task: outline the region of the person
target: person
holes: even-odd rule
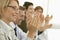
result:
[[[9,26],[9,22],[14,21],[12,20],[16,20],[15,17],[16,19],[16,14],[18,10],[15,9],[19,9],[18,6],[17,0],[0,0],[0,40],[18,40],[18,39],[15,35],[15,33],[13,29]],[[15,4],[15,5],[14,6],[14,4]]]
[[[20,25],[23,20],[24,20],[25,12],[25,8],[21,6],[19,6],[19,14],[15,16],[17,16],[17,17],[15,21],[14,20],[8,24],[14,29],[16,28],[16,34],[15,34],[18,38],[20,40],[25,40],[26,36],[26,33],[24,32],[23,31],[18,25]]]
[[[25,7],[21,6],[19,6],[19,10],[20,22],[17,22],[18,25],[21,25],[22,21],[25,20]]]
[[[40,23],[40,25],[43,25],[43,23],[46,25],[47,24],[49,24],[49,22],[52,18],[52,15],[50,18],[48,14],[44,19],[44,15],[42,14],[43,12],[43,8],[41,6],[37,6],[34,11],[36,16],[37,16],[38,24]],[[43,29],[43,27],[39,30],[42,31],[48,28],[51,28],[47,26]],[[43,22],[46,21],[45,22],[45,23]],[[50,25],[51,25],[52,24],[50,24]]]
[[[38,6],[34,9],[35,13],[36,17],[37,15],[37,19],[35,20],[38,20],[38,26],[36,27],[38,27],[40,32],[42,32],[41,34],[39,34],[40,36],[41,35],[40,40],[47,40],[43,37],[45,36],[43,34],[42,36],[43,31],[49,28],[51,28],[52,24],[49,24],[49,22],[52,18],[52,16],[50,17],[48,16],[44,17],[43,12],[43,8],[41,6]],[[37,32],[36,31],[36,36],[38,36],[38,34],[38,32]],[[46,26],[45,27],[45,25],[46,25]],[[43,26],[43,27],[42,28],[42,26]],[[38,31],[38,28],[37,30]]]
[[[33,10],[33,3],[29,2],[24,2],[23,7],[27,8],[26,9],[26,11],[29,11],[27,14],[25,12],[25,17],[24,21],[22,21],[21,25],[20,25],[24,32],[26,33],[28,29],[27,28],[26,18],[26,14],[27,16],[31,11],[32,14]],[[32,7],[29,8],[30,4]]]
[[[29,35],[28,36],[32,39],[34,39],[34,36],[36,28],[31,24],[29,24],[31,19],[31,15],[32,16],[34,12],[33,3],[29,2],[25,2],[23,6],[26,8],[26,24],[28,25],[26,25],[28,32]],[[33,28],[34,28],[34,29],[33,30]]]

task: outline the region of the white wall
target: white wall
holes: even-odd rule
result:
[[[53,18],[52,23],[59,24],[60,24],[60,0],[49,0],[50,4],[49,2],[49,11],[48,11],[51,15],[52,13],[54,17]]]
[[[47,40],[60,40],[60,29],[48,29],[46,30],[47,34],[46,37],[47,35]]]

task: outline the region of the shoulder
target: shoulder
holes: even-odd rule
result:
[[[0,24],[0,32],[3,32],[4,30]]]
[[[0,27],[0,34],[1,36],[5,35],[5,32],[1,26]]]

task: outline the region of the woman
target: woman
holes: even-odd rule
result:
[[[0,0],[0,40],[18,40],[16,36],[15,37],[15,33],[13,29],[9,26],[9,22],[10,22],[14,20],[17,20],[15,19],[17,14],[19,10],[18,11],[19,8],[17,0]]]

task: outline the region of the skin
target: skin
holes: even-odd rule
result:
[[[35,11],[35,15],[37,16],[37,20],[39,24],[37,26],[38,30],[43,31],[46,29],[51,28],[52,24],[49,24],[49,22],[52,18],[53,17],[46,16],[46,17],[45,19],[43,13],[41,9],[40,9]],[[45,21],[45,25],[43,26],[42,26],[44,21]]]
[[[38,20],[42,23],[44,22],[44,17],[43,13],[41,9],[39,9],[35,11],[35,15],[36,15]]]
[[[52,26],[52,24],[49,24],[49,22],[46,23],[42,28],[42,24],[43,24],[44,20],[48,20],[49,21],[50,19],[47,19],[51,17],[46,17],[45,19],[42,13],[43,13],[42,10],[39,9],[39,10],[37,10],[35,12],[33,11],[33,6],[32,5],[28,7],[28,9],[26,10],[26,17],[28,18],[26,20],[27,20],[27,29],[28,29],[29,33],[28,33],[28,37],[29,37],[33,39],[34,38],[34,34],[35,34],[36,30],[38,28],[38,30],[40,30],[40,31],[44,31],[45,29],[50,28]],[[34,17],[32,18],[32,15],[34,12],[35,18]],[[36,23],[39,22],[39,25]],[[36,19],[36,18],[38,18]],[[31,11],[32,10],[32,11]],[[38,14],[37,14],[38,13]],[[45,21],[46,22],[46,21]],[[33,24],[33,25],[32,24]],[[48,24],[48,25],[47,25]]]
[[[33,5],[30,5],[26,11],[26,16],[27,20],[26,18],[27,24],[28,25],[30,23],[31,17],[33,13],[34,9],[33,10]]]
[[[24,19],[25,15],[25,10],[19,10],[19,15],[18,13],[17,17],[16,21],[15,21],[17,25],[20,25],[21,23],[25,18]]]
[[[27,36],[33,39],[34,39],[34,36],[36,29],[34,26],[29,24],[31,21],[32,13],[33,15],[34,11],[33,5],[30,5],[26,11],[26,15],[27,19],[26,20],[27,24],[27,28],[29,32]],[[33,28],[34,28],[34,29],[33,30]]]
[[[10,24],[8,23],[14,20],[16,20],[16,16],[17,14],[16,10],[11,7],[8,7],[7,5],[7,7],[3,9],[3,12],[1,18],[3,20],[8,24]],[[18,10],[18,5],[16,1],[11,1],[9,5],[10,6],[16,7]]]

